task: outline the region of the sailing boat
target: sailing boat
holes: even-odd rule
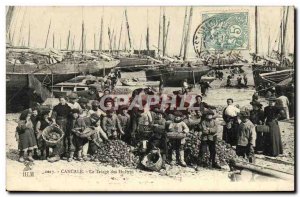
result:
[[[183,36],[181,44],[180,56],[183,48],[183,58],[184,62],[180,63],[175,63],[169,62],[159,66],[150,67],[145,71],[147,80],[162,80],[165,85],[172,86],[181,86],[182,81],[186,79],[190,83],[195,84],[202,76],[207,74],[208,72],[212,70],[211,68],[202,64],[203,63],[195,62],[196,63],[187,62],[186,59],[188,48],[190,33],[191,23],[193,12],[193,7],[190,8],[189,18],[187,24],[187,30],[185,30],[185,23],[184,25]],[[166,47],[167,33],[165,25],[165,14],[163,14],[163,32],[162,36],[163,40],[163,58],[166,54]]]
[[[118,53],[119,54],[114,57],[120,61],[120,62],[117,66],[121,71],[130,72],[139,71],[144,69],[138,66],[140,65],[144,65],[151,64],[153,63],[152,59],[155,58],[155,51],[153,50],[149,50],[149,43],[147,43],[148,49],[146,50],[134,50],[131,38],[130,29],[127,12],[127,9],[125,9],[124,12],[125,21],[127,33],[128,43],[129,41],[130,52],[128,53],[123,52],[121,53],[118,46]],[[123,19],[122,22],[120,32],[119,44],[120,46],[121,34],[122,36],[122,31]],[[149,28],[147,25],[147,39],[149,42]]]
[[[268,83],[278,83],[280,79],[284,80],[287,79],[281,76],[287,73],[287,77],[293,77],[294,73],[293,69],[294,67],[294,62],[289,60],[285,55],[286,33],[287,23],[288,17],[289,7],[283,9],[283,15],[280,27],[280,34],[279,39],[280,41],[278,47],[278,52],[274,51],[272,58],[269,54],[265,56],[261,55],[258,55],[257,46],[257,35],[255,40],[256,42],[256,50],[254,54],[251,54],[255,62],[252,65],[253,76],[255,85],[257,90],[260,90],[261,87]],[[256,23],[255,24],[257,30],[257,6],[255,10]],[[291,76],[290,73],[291,72],[293,73]],[[271,82],[270,79],[274,79]],[[261,60],[260,62],[257,60]]]
[[[47,48],[47,44],[51,22],[49,24],[45,45],[45,49],[36,49],[22,46],[18,47],[12,46],[9,34],[10,30],[11,20],[14,14],[14,6],[9,6],[7,14],[7,39],[8,43],[6,49],[6,91],[8,108],[15,105],[20,105],[26,108],[29,106],[29,102],[34,100],[33,95],[28,95],[27,92],[36,92],[35,96],[39,102],[43,101],[49,96],[51,96],[50,87],[55,84],[63,82],[76,77],[81,74],[91,74],[103,76],[118,64],[119,60],[95,57],[91,58],[86,56],[83,58],[84,54],[76,58],[76,54],[74,52],[70,51],[63,52],[52,48]],[[54,42],[54,35],[53,37],[53,44]]]

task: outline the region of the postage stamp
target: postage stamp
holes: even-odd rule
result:
[[[237,12],[233,13],[208,13],[202,14],[202,23],[198,27],[195,32],[194,37],[194,48],[196,53],[200,52],[202,48],[206,50],[239,50],[248,49],[249,44],[249,40],[248,13],[246,12]]]

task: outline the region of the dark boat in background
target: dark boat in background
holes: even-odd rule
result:
[[[264,73],[260,74],[260,77],[265,80],[273,83],[278,84],[283,81],[290,79],[292,79],[294,75],[294,69],[288,69],[279,71]]]
[[[145,71],[147,80],[158,81],[163,80],[164,85],[166,85],[172,87],[181,86],[184,79],[187,79],[188,83],[195,84],[195,83],[200,81],[201,77],[205,75],[212,70],[211,68],[207,66],[191,67],[182,67],[178,66],[170,67],[166,65],[164,67],[152,68],[148,69]]]
[[[121,62],[116,67],[122,71],[127,72],[132,72],[139,71],[143,70],[143,67],[139,67],[135,65],[146,65],[151,63],[151,61],[146,58],[132,57],[118,57],[118,60]]]
[[[6,80],[7,110],[17,111],[17,110],[30,105],[29,101],[41,102],[48,97],[52,95],[50,92],[51,91],[50,86],[72,79],[81,74],[92,74],[98,76],[104,76],[120,62],[117,60],[108,61],[91,55],[79,54],[72,52],[63,52],[53,49],[34,49],[26,48],[8,47],[6,51]]]

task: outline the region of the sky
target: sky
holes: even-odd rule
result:
[[[127,39],[127,33],[125,24],[124,7],[80,7],[76,6],[64,7],[26,7],[17,7],[12,20],[12,24],[10,30],[14,45],[18,45],[24,42],[27,46],[30,25],[30,47],[40,48],[44,48],[47,36],[49,24],[51,19],[51,24],[47,43],[47,47],[53,47],[53,36],[54,38],[54,48],[66,48],[69,29],[70,30],[72,39],[75,38],[75,49],[79,50],[81,37],[82,21],[84,22],[86,37],[86,49],[98,49],[100,33],[100,22],[102,16],[104,21],[103,32],[104,48],[109,49],[108,34],[108,27],[116,33],[116,42],[118,47],[121,23],[122,27],[120,47],[122,49]],[[146,35],[147,25],[149,26],[150,42],[150,49],[156,49],[158,44],[159,24],[160,7],[127,7],[128,20],[132,42],[135,49],[146,49]],[[277,49],[275,42],[278,38],[282,12],[282,7],[258,7],[258,47],[260,53],[266,53],[268,48],[268,39],[270,35],[271,49]],[[202,23],[202,14],[207,13],[240,12],[248,12],[249,22],[249,49],[247,53],[254,51],[254,34],[255,30],[254,21],[254,6],[250,7],[194,7],[190,35],[190,41],[188,44],[188,56],[195,56],[193,45],[193,35],[197,28]],[[178,7],[164,7],[167,21],[170,21],[169,33],[167,43],[167,53],[170,55],[179,55],[184,19],[185,7]],[[287,28],[287,40],[286,47],[289,53],[294,51],[294,12],[293,7],[290,7]]]

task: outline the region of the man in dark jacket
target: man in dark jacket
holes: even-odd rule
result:
[[[64,97],[60,97],[59,100],[60,103],[54,107],[52,113],[52,117],[53,123],[58,125],[62,130],[65,134],[63,140],[64,154],[62,155],[67,156],[66,154],[70,151],[69,148],[71,145],[72,141],[71,137],[71,133],[69,129],[69,127],[71,119],[71,107],[67,104],[65,99]]]
[[[157,108],[155,108],[154,113],[155,111],[156,115],[153,121],[153,125],[152,126],[154,131],[152,136],[149,140],[149,144],[150,143],[152,148],[150,149],[159,149],[162,156],[163,162],[163,167],[165,167],[166,156],[167,152],[166,133],[166,121],[164,117],[164,112]]]
[[[201,95],[197,95],[195,99],[196,99],[196,101],[193,105],[194,108],[198,108],[198,110],[195,110],[195,111],[197,118],[201,118],[203,113],[204,113],[205,109],[216,109],[216,107],[209,105],[206,103],[202,101],[202,97]]]
[[[202,132],[201,138],[200,153],[200,157],[203,158],[207,150],[207,146],[208,148],[210,153],[210,157],[209,160],[211,163],[213,168],[221,169],[221,168],[217,163],[215,159],[216,155],[216,143],[218,127],[216,120],[213,119],[213,115],[214,115],[213,111],[209,110],[204,113],[205,119],[200,123]]]

